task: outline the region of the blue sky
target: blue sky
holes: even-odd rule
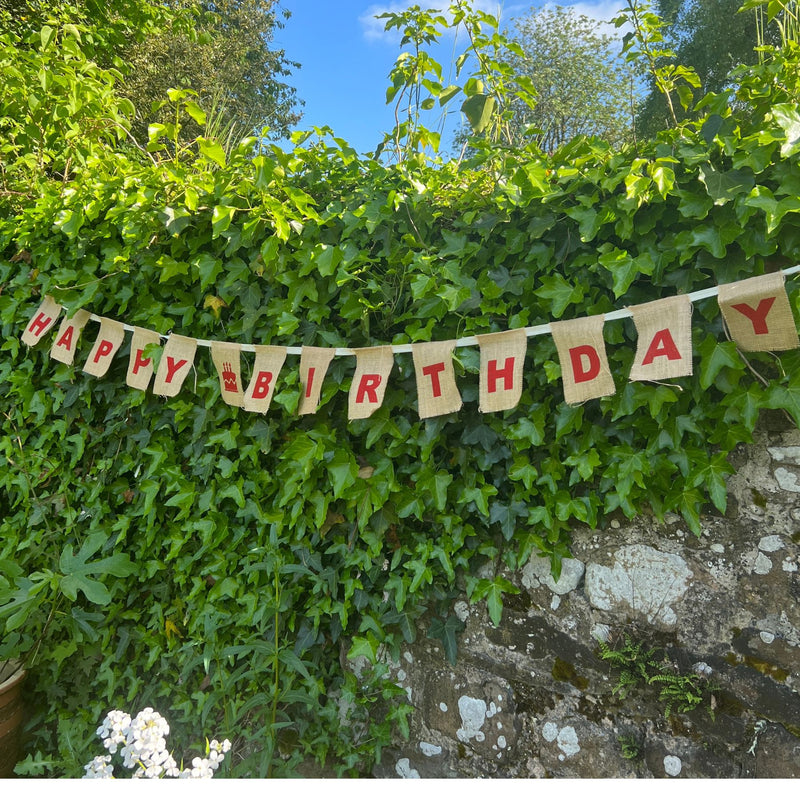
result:
[[[305,104],[299,129],[328,125],[360,152],[371,152],[382,139],[382,134],[394,126],[393,108],[385,103],[388,75],[400,51],[399,35],[383,33],[384,21],[374,20],[375,16],[386,11],[397,11],[414,4],[413,0],[282,0],[281,6],[293,14],[283,29],[275,32],[274,45],[285,50],[286,57],[301,64],[288,80]],[[502,2],[495,0],[473,0],[473,5],[500,16],[501,26],[530,9],[532,3]],[[562,0],[561,5],[574,6],[578,12],[606,21],[624,4],[624,0],[599,0],[595,3],[572,3]],[[434,55],[443,65],[451,62],[453,39]],[[445,8],[450,2],[417,0],[418,5]],[[448,127],[452,130],[459,115],[453,114]],[[457,98],[452,104],[457,109]]]

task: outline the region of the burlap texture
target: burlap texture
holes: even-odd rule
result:
[[[143,352],[148,345],[159,344],[162,339],[158,333],[144,328],[134,327],[131,345],[129,363],[126,379],[127,386],[143,391],[147,389],[154,370],[152,358],[145,358]]]
[[[604,315],[597,315],[570,321],[562,321],[549,323],[555,341],[562,370],[562,378],[565,401],[572,406],[596,398],[615,394],[615,386],[608,364],[603,337]]]
[[[480,352],[479,407],[480,412],[497,412],[514,408],[518,404],[523,386],[523,372],[527,343],[527,338],[524,328],[477,336]]]
[[[193,367],[193,362],[198,342],[192,338],[171,334],[163,350],[153,386],[153,392],[158,395],[169,397],[177,395],[185,379]]]
[[[41,304],[31,319],[21,337],[21,341],[29,347],[36,344],[51,330],[61,313],[62,307],[55,301],[53,297],[46,295]]]
[[[348,418],[352,420],[368,418],[381,406],[390,374],[394,363],[394,358],[391,346],[380,346],[376,347],[356,349],[356,368],[349,395]]]
[[[452,359],[455,346],[455,340],[448,341],[423,343],[412,345],[412,355],[415,371],[418,400],[418,410],[421,419],[444,415],[458,411],[463,403],[455,379]]]
[[[304,347],[302,348],[299,368],[301,389],[300,400],[298,408],[298,415],[314,414],[318,407],[324,378],[335,353],[335,348]]]
[[[665,379],[693,375],[691,323],[692,305],[689,296],[679,295],[630,307],[638,337],[637,350],[629,377],[629,381],[660,381]]]
[[[255,360],[251,380],[244,396],[244,409],[249,412],[266,413],[270,406],[279,374],[286,359],[286,348],[275,346],[255,346]]]
[[[107,372],[116,353],[124,341],[125,331],[122,323],[108,318],[101,318],[99,332],[96,340],[83,368],[83,371],[95,377],[103,377]]]
[[[236,407],[242,407],[244,396],[241,374],[241,345],[235,343],[211,341],[211,357],[218,374],[221,396],[226,404]]]
[[[50,351],[50,357],[55,360],[69,365],[73,364],[78,342],[82,331],[91,316],[90,312],[80,309],[72,317],[63,319]]]
[[[788,296],[784,286],[784,275],[777,272],[718,286],[718,301],[722,314],[731,337],[743,351],[776,351],[796,349],[800,344]]]

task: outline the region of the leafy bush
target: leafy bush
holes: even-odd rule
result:
[[[127,343],[102,380],[81,372],[96,323],[90,322],[74,366],[55,363],[42,345],[27,351],[18,338],[44,293],[73,310],[80,308],[157,331],[246,343],[353,347],[448,339],[589,315],[742,278],[795,262],[800,254],[797,112],[784,100],[766,110],[756,88],[781,55],[748,78],[735,115],[728,97],[707,97],[705,118],[619,152],[596,140],[577,139],[551,156],[476,141],[473,160],[430,164],[420,156],[389,165],[359,155],[324,129],[298,137],[289,152],[251,140],[229,154],[210,138],[172,149],[173,130],[154,129],[150,157],[109,147],[94,148],[67,178],[42,182],[42,193],[0,220],[2,450],[8,466],[0,475],[0,618],[5,622],[0,658],[35,650],[28,773],[77,775],[92,755],[79,743],[112,706],[163,708],[178,729],[211,729],[234,741],[231,774],[286,775],[311,757],[352,775],[368,769],[396,725],[407,732],[408,706],[380,663],[426,629],[453,659],[459,626],[452,600],[465,587],[499,619],[509,582],[499,571],[520,568],[534,552],[550,556],[556,574],[576,525],[604,527],[611,515],[678,511],[696,533],[707,501],[724,513],[730,451],[751,438],[762,408],[783,409],[800,421],[800,353],[742,356],[726,338],[713,299],[695,304],[696,375],[661,386],[626,382],[636,339],[631,321],[608,322],[605,333],[618,394],[576,408],[563,404],[555,346],[549,336],[530,339],[523,396],[516,410],[486,416],[477,412],[477,348],[456,350],[458,380],[465,403],[457,415],[418,420],[412,358],[398,354],[383,406],[368,420],[348,422],[346,405],[353,364],[347,357],[333,360],[316,415],[298,417],[299,382],[290,356],[269,414],[259,417],[225,405],[206,350],[179,396],[167,400],[126,387]],[[95,594],[63,582],[76,566],[61,556],[76,553],[119,568],[94,570]],[[36,599],[39,625],[9,624],[20,604]],[[377,662],[358,678],[340,665],[346,651]],[[177,119],[198,114],[188,94],[172,93]]]

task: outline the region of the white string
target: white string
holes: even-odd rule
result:
[[[551,327],[548,323],[524,328],[526,336],[530,338],[553,333]],[[693,292],[687,295],[692,302],[718,296],[718,286]],[[634,316],[628,308],[616,310],[604,315],[605,321],[621,319]],[[476,346],[478,342],[477,335],[456,339],[455,346],[460,347]],[[392,353],[412,353],[413,344],[391,345]],[[334,356],[356,356],[356,350],[352,348],[336,347]],[[800,273],[800,264],[781,270],[784,277]],[[298,346],[290,346],[285,348],[288,355],[301,355],[303,348]],[[241,350],[245,352],[255,352],[255,344],[241,344]],[[197,339],[197,346],[211,348],[213,341]],[[102,317],[92,314],[89,319],[98,322],[102,321]],[[133,332],[135,327],[123,323],[124,330]],[[168,339],[171,334],[159,334],[161,338]]]

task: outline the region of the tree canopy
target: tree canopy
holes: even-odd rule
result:
[[[569,8],[557,6],[532,9],[528,15],[515,18],[509,36],[521,47],[522,55],[511,56],[510,62],[518,74],[528,76],[536,90],[536,105],[515,104],[513,123],[515,134],[523,140],[525,129],[532,128],[531,136],[543,150],[551,151],[578,135],[598,135],[616,147],[633,138],[635,109],[638,92],[632,68],[620,57],[618,40],[602,31],[600,23]]]
[[[232,131],[234,138],[240,139],[268,126],[276,137],[286,137],[300,119],[296,91],[285,81],[297,64],[287,59],[283,51],[272,46],[273,35],[290,12],[280,10],[277,0],[219,0],[197,4],[192,0],[172,0],[174,10],[194,13],[194,28],[188,30],[178,17],[158,33],[135,42],[123,53],[128,66],[122,93],[132,101],[136,110],[133,133],[140,142],[147,142],[147,128],[150,123],[168,121],[162,111],[151,112],[152,105],[164,102],[168,88],[193,90],[202,106],[213,116],[221,131]],[[190,127],[183,132],[190,139],[198,133],[199,129]]]
[[[667,45],[674,53],[674,62],[694,69],[699,79],[698,98],[709,92],[719,92],[733,81],[732,72],[737,66],[757,63],[759,57],[756,48],[759,44],[767,44],[775,41],[775,26],[764,27],[760,8],[740,12],[740,0],[659,0],[655,6],[659,16],[665,21],[664,35]],[[651,135],[669,124],[669,114],[662,94],[651,81],[648,95],[643,101],[638,114],[638,124],[643,133]],[[681,110],[681,118],[687,112]]]
[[[159,106],[166,101],[168,88],[193,90],[220,130],[241,138],[268,126],[276,137],[285,137],[300,119],[296,91],[286,82],[295,63],[287,59],[283,51],[272,46],[273,35],[290,13],[280,8],[277,0],[219,0],[210,3],[197,0],[171,0],[162,4],[153,0],[54,0],[0,0],[0,30],[17,37],[23,47],[30,32],[38,32],[44,24],[79,25],[82,32],[81,53],[100,67],[120,70],[119,94],[133,102],[134,114],[129,128],[141,146],[147,145],[149,124],[166,122]],[[188,141],[198,134],[199,129],[190,125],[183,130]]]

